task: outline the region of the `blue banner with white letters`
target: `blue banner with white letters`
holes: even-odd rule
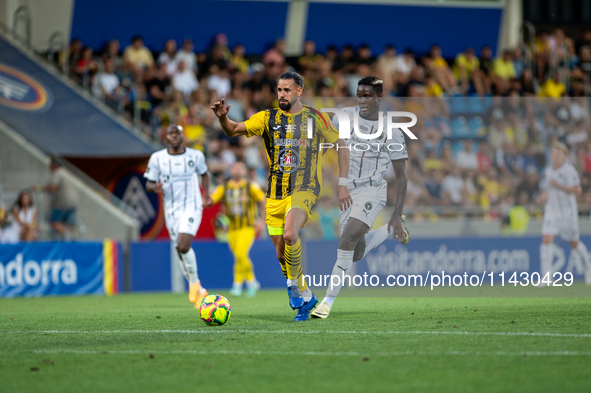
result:
[[[0,245],[0,297],[60,295],[103,294],[103,242],[40,242],[38,243],[22,243],[10,245]]]
[[[414,239],[405,247],[397,241],[389,239],[372,251],[363,259],[353,265],[353,274],[361,275],[365,273],[369,276],[376,275],[381,283],[385,283],[388,276],[408,275],[417,275],[427,280],[428,275],[441,275],[443,271],[447,275],[486,275],[489,285],[491,272],[496,286],[504,272],[505,283],[515,272],[520,273],[525,272],[529,274],[540,272],[540,254],[541,236],[524,237],[472,237],[450,238]],[[337,254],[338,241],[307,241],[306,246],[306,265],[305,274],[316,279],[316,286],[326,286],[319,285],[321,276],[331,274]],[[585,263],[578,254],[572,251],[568,243],[557,238],[553,246],[551,272],[571,273],[574,281],[584,279]],[[591,236],[582,236],[580,240],[591,248]]]

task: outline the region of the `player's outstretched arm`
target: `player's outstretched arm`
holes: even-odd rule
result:
[[[162,191],[162,183],[159,182],[157,183],[153,181],[148,180],[146,184],[146,189],[148,192],[161,193]]]
[[[392,161],[393,168],[395,173],[395,191],[396,199],[394,212],[388,224],[388,229],[393,226],[394,228],[394,233],[398,235],[399,242],[403,242],[404,236],[401,220],[407,189],[407,183],[408,179],[405,167],[405,161]]]
[[[227,113],[232,104],[225,106],[225,100],[222,98],[221,100],[216,102],[210,107],[218,118],[221,126],[224,132],[227,136],[232,137],[238,136],[247,135],[247,131],[246,126],[243,122],[238,123],[233,121],[228,118]]]
[[[203,196],[204,205],[206,208],[211,206],[213,205],[213,201],[209,191],[210,183],[210,178],[208,172],[205,172],[202,176],[202,184],[204,191],[204,198]]]
[[[349,168],[350,160],[349,150],[347,149],[347,145],[345,141],[339,138],[337,141],[338,151],[339,179],[338,191],[339,205],[342,212],[352,205],[352,199],[347,185],[348,181]],[[347,181],[343,180],[341,185],[341,179],[346,179]]]

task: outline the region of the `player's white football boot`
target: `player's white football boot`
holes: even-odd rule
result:
[[[323,301],[322,301],[318,307],[311,313],[312,318],[321,319],[327,319],[329,315],[331,308],[331,306],[327,303]]]

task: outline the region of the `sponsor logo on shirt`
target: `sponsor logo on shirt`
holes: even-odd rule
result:
[[[274,145],[277,146],[294,146],[292,147],[303,146],[310,147],[311,145],[311,140],[309,139],[275,139],[274,141]]]

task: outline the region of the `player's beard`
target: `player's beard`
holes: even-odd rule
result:
[[[292,105],[293,104],[289,101],[285,102],[284,101],[280,101],[279,104],[280,109],[284,111],[289,111],[291,109]]]

